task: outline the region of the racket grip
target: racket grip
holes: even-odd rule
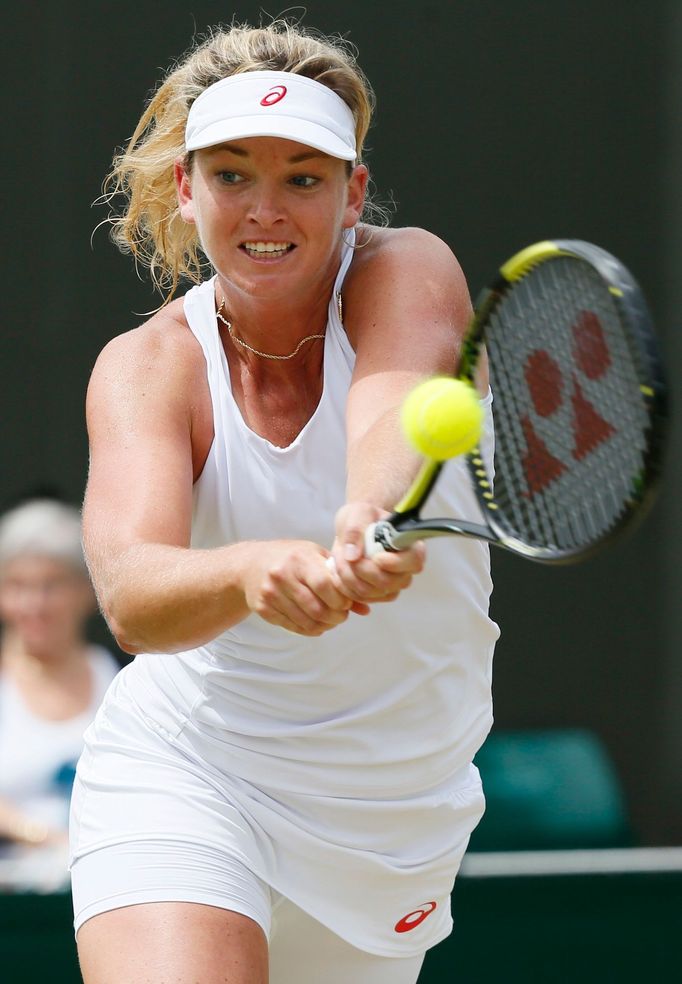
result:
[[[364,552],[365,556],[370,557],[382,552],[384,549],[382,545],[375,537],[375,532],[377,527],[377,523],[372,523],[366,528],[364,536]]]
[[[373,523],[366,528],[364,536],[364,555],[370,557],[384,551],[382,544],[376,539],[374,534],[378,524]],[[337,569],[333,556],[329,556],[325,562],[328,569],[333,572]]]

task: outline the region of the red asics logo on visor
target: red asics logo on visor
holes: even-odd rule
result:
[[[396,924],[394,928],[396,933],[404,933],[410,931],[419,925],[436,909],[437,905],[436,901],[431,901],[422,905],[421,907],[409,913],[400,919]]]
[[[271,106],[283,99],[287,92],[287,87],[283,85],[279,85],[272,88],[263,98],[260,102],[260,106]]]

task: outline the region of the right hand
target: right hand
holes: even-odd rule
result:
[[[350,612],[364,615],[370,611],[368,605],[353,600],[341,591],[338,580],[325,563],[331,552],[310,541],[260,541],[244,576],[244,595],[249,609],[266,621],[301,635],[316,637],[346,621]]]
[[[380,551],[370,557],[364,556],[364,537],[369,526],[388,516],[387,512],[367,503],[353,502],[343,506],[336,514],[336,538],[332,548],[337,584],[344,593],[358,602],[371,603],[394,601],[411,583],[414,575],[422,572],[425,562],[425,546],[420,541],[406,549],[395,552]]]

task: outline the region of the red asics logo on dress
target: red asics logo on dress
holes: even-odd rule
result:
[[[425,903],[419,908],[409,913],[400,919],[396,924],[394,928],[396,933],[404,933],[412,930],[422,923],[436,908],[438,904],[434,901]]]
[[[283,85],[279,85],[272,88],[263,98],[260,102],[260,106],[271,106],[283,99],[287,92],[287,87]]]

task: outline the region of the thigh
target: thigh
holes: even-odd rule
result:
[[[71,870],[71,882],[74,910],[74,924],[76,931],[100,914],[124,908],[134,909],[148,903],[197,903],[204,906],[227,910],[247,917],[260,926],[266,938],[270,932],[271,912],[271,890],[231,849],[229,843],[221,847],[198,842],[149,839],[109,845],[90,852],[73,863]]]
[[[287,899],[280,898],[273,907],[273,919],[270,940],[270,971],[269,984],[347,984],[354,982],[365,984],[416,984],[425,954],[408,958],[381,957],[359,949],[342,939]]]
[[[214,984],[265,984],[268,980],[267,936],[271,917],[271,892],[268,886],[226,848],[184,841],[151,839],[106,846],[80,857],[71,868],[78,950],[85,984]]]
[[[187,984],[268,984],[268,958],[266,937],[261,927],[250,917],[221,908],[185,902],[155,902],[124,907],[102,913],[88,920],[78,932],[78,950],[84,984]]]

